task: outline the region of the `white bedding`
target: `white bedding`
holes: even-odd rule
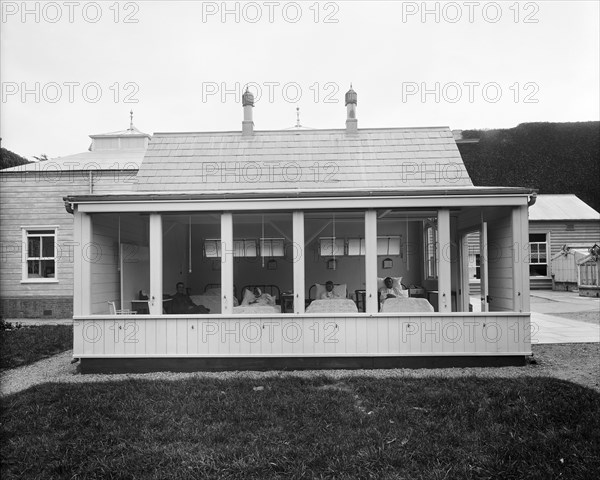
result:
[[[210,310],[210,314],[217,314],[221,313],[221,292],[220,288],[208,289],[204,294],[198,295],[194,295],[190,296],[191,300],[197,305],[203,305]],[[234,296],[234,308],[239,304],[238,300]]]
[[[252,305],[244,305],[238,306],[233,308],[233,314],[246,314],[269,313],[281,313],[281,308],[278,304],[274,306],[268,305],[250,304]]]
[[[424,298],[410,298],[400,297],[398,298],[388,298],[383,303],[381,312],[384,313],[421,312],[433,312],[434,310],[433,306]]]
[[[321,300],[313,300],[307,308],[305,313],[354,313],[358,312],[357,306],[353,300],[349,299],[323,299]]]
[[[210,310],[210,314],[214,314],[221,313],[221,300],[220,295],[206,294],[200,295],[194,295],[190,296],[191,300],[197,305],[202,305]]]

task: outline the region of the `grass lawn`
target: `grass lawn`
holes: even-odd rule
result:
[[[310,378],[229,379],[195,378],[174,381],[138,379],[121,382],[73,384],[46,384],[3,398],[1,416],[1,478],[114,478],[127,479],[204,478],[269,478],[520,479],[596,479],[600,473],[600,393],[569,382],[547,378],[482,379],[473,377],[408,379],[349,376],[338,381],[322,376]]]
[[[45,325],[41,326],[26,326],[9,330],[0,327],[0,369],[14,368],[19,366],[26,365],[47,357],[73,348],[73,327],[70,325]]]

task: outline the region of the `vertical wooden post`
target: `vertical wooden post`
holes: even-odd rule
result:
[[[163,312],[163,247],[162,216],[160,214],[152,213],[149,217],[149,242],[150,264],[150,276],[149,311],[150,315],[161,315]]]
[[[297,314],[305,313],[305,254],[304,223],[304,211],[293,211],[293,237],[294,247],[292,251],[293,257],[293,281],[294,303],[294,312]]]
[[[460,258],[461,260],[460,245],[458,242],[458,234],[456,218],[450,217],[450,242],[448,247],[448,251],[450,256],[451,280],[451,292],[455,292],[456,296],[450,296],[451,311],[463,311],[459,296],[462,296],[464,292],[462,288],[460,275],[461,267]]]
[[[233,226],[233,216],[231,212],[226,212],[221,214],[221,298],[222,306],[221,310],[223,314],[233,314],[234,280],[234,265]]]
[[[451,281],[451,246],[450,223],[450,213],[448,209],[440,209],[438,212],[438,240],[439,244],[437,260],[438,262],[438,311],[441,313],[447,313],[452,311]]]
[[[365,213],[365,281],[366,297],[365,299],[366,313],[378,313],[379,296],[377,286],[377,273],[378,269],[377,258],[377,214],[376,210],[367,210]]]
[[[489,312],[489,306],[488,299],[489,295],[488,272],[488,235],[487,222],[481,222],[480,243],[480,286],[481,312]]]
[[[469,312],[470,298],[469,273],[469,254],[468,235],[464,233],[460,233],[460,259],[459,263],[460,267],[460,286],[461,292],[459,302],[461,311],[465,312]]]
[[[515,302],[514,311],[523,312],[530,312],[530,306],[529,261],[528,263],[529,245],[529,232],[528,207],[526,206],[514,207],[512,214],[513,243],[514,247],[513,280],[514,294]]]
[[[91,315],[91,263],[89,258],[92,239],[92,226],[91,217],[87,214],[76,211],[74,215],[74,299],[73,309],[75,315]]]

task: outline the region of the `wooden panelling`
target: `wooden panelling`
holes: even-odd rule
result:
[[[150,357],[241,357],[264,356],[341,356],[388,355],[439,355],[530,354],[530,322],[528,314],[503,313],[487,314],[467,314],[455,313],[443,315],[424,313],[416,315],[391,316],[382,314],[357,316],[334,315],[325,318],[316,315],[272,316],[197,316],[189,317],[166,315],[157,317],[123,316],[76,317],[74,332],[74,355],[78,357],[102,357],[123,356]]]
[[[551,265],[550,259],[561,250],[564,245],[575,246],[573,245],[590,247],[595,244],[600,244],[600,221],[594,221],[548,222],[537,221],[535,222],[530,222],[529,233],[544,233],[547,235],[548,249],[548,260]]]
[[[514,269],[513,262],[513,252],[512,215],[509,214],[488,224],[488,279],[490,303],[489,304],[490,311],[514,311],[513,282]]]
[[[91,296],[91,310],[93,314],[101,314],[109,312],[108,301],[116,301],[117,308],[120,308],[120,275],[118,269],[118,261],[116,236],[116,232],[112,223],[109,219],[104,216],[98,216],[92,220],[92,242],[94,245],[95,255],[91,264],[91,281],[92,285]]]
[[[1,260],[0,290],[3,298],[50,296],[64,297],[73,295],[73,258],[74,252],[73,215],[68,213],[65,209],[63,197],[69,194],[89,194],[89,174],[78,171],[57,171],[54,167],[44,170],[25,172],[0,172],[0,222],[2,226],[0,230]],[[58,226],[57,244],[59,249],[56,270],[58,283],[33,283],[21,284],[22,276],[22,237],[21,228],[30,226]],[[94,193],[124,192],[132,190],[131,172],[120,172],[104,171],[94,173]]]

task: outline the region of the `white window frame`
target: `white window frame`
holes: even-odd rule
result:
[[[438,276],[439,245],[439,241],[437,223],[432,221],[426,221],[424,224],[423,234],[424,246],[424,262],[425,276],[427,280],[436,280]],[[433,242],[430,242],[429,233],[430,228],[433,232]],[[430,258],[430,253],[432,253],[433,258]]]
[[[377,237],[377,256],[402,256],[401,246],[402,240],[402,235],[386,235]],[[347,243],[348,247],[347,256],[364,256],[366,251],[365,248],[365,239],[362,237],[350,237]]]
[[[255,239],[233,239],[233,256],[237,258],[240,257],[258,257],[258,241]],[[206,258],[220,258],[222,255],[222,243],[220,239],[204,239],[204,254]]]
[[[58,283],[59,280],[58,275],[58,235],[59,227],[55,225],[36,225],[34,226],[21,226],[22,236],[22,276],[21,283]],[[40,243],[40,257],[29,257],[29,237],[54,237],[54,253],[53,257],[42,257],[42,244]],[[28,268],[28,261],[32,260],[54,260],[54,277],[49,278],[43,277],[29,277]],[[36,231],[48,231],[49,229],[55,232],[52,234],[35,234]]]
[[[529,241],[529,265],[539,265],[546,266],[546,275],[529,275],[535,277],[546,277],[550,276],[549,271],[548,256],[549,252],[548,245],[548,236],[546,233],[542,233],[530,232],[530,236],[533,235],[544,235],[545,239],[546,240],[542,242],[538,241],[533,242]],[[545,255],[546,259],[543,263],[539,261],[539,254],[540,256],[539,247],[540,245],[544,245],[545,249]],[[536,244],[537,250],[535,254],[532,251],[532,246]],[[537,261],[533,261],[535,255]]]
[[[269,258],[274,257],[285,257],[285,239],[280,237],[275,238],[260,238],[260,256]]]
[[[347,256],[365,256],[366,252],[365,239],[361,237],[353,237],[348,239],[347,243],[348,247]]]
[[[401,256],[401,242],[402,236],[384,235],[386,236],[377,236],[377,256]]]
[[[340,237],[319,237],[319,256],[332,257],[344,256],[345,250],[345,242],[344,238]]]

